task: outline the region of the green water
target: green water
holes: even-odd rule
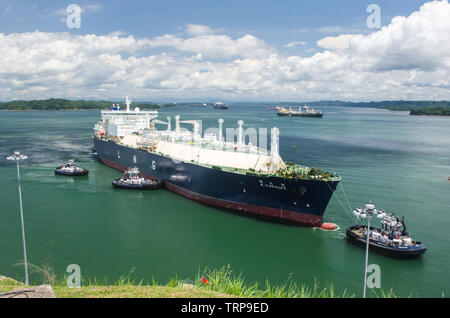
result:
[[[267,277],[274,284],[283,282],[289,277],[298,282],[312,284],[315,278],[323,284],[331,281],[338,289],[361,295],[363,274],[364,250],[349,243],[345,238],[345,228],[353,223],[348,212],[340,202],[347,204],[341,189],[335,194],[326,211],[325,220],[338,224],[339,230],[330,232],[304,227],[275,224],[229,213],[194,202],[164,190],[146,192],[120,191],[111,186],[112,179],[121,176],[118,172],[97,162],[90,152],[92,128],[100,115],[99,111],[0,112],[0,274],[23,279],[23,267],[15,265],[23,259],[22,252],[16,172],[15,166],[5,160],[6,155],[17,149],[30,157],[21,168],[23,198],[29,262],[37,265],[48,264],[62,277],[68,264],[80,264],[83,277],[115,279],[135,268],[132,278],[150,280],[154,277],[163,283],[176,274],[181,278],[192,279],[199,269],[206,266],[215,268],[228,264],[237,272],[242,271],[247,280],[264,282]],[[217,126],[218,116],[225,119],[224,127],[235,127],[237,119],[243,119],[246,127],[280,127],[280,151],[283,159],[310,166],[315,166],[335,172],[343,177],[342,185],[353,208],[372,200],[379,207],[406,217],[408,231],[418,240],[423,240],[429,249],[422,258],[407,261],[393,259],[370,253],[369,263],[380,264],[382,288],[387,289],[393,287],[400,296],[439,296],[450,293],[449,213],[450,198],[450,118],[410,116],[406,113],[374,109],[322,107],[326,115],[321,119],[299,118],[279,118],[265,106],[231,105],[230,110],[221,110],[181,107],[160,110],[162,116],[180,114],[183,119],[203,119],[203,128]],[[90,170],[89,177],[83,179],[55,176],[52,168],[73,157],[81,166]],[[40,282],[40,274],[31,274],[31,281]]]

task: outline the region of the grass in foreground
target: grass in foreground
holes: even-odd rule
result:
[[[56,297],[61,298],[211,298],[236,297],[251,298],[255,297],[266,298],[332,298],[357,297],[353,294],[349,294],[345,291],[338,294],[332,284],[323,287],[316,281],[313,286],[299,285],[289,279],[284,284],[272,285],[268,280],[263,284],[258,284],[258,282],[246,283],[242,274],[234,274],[229,265],[218,269],[211,270],[207,268],[201,272],[199,271],[194,281],[188,284],[181,280],[177,276],[171,279],[165,284],[159,284],[154,278],[151,282],[137,281],[130,278],[132,272],[111,283],[106,280],[95,279],[82,281],[82,288],[67,288],[66,279],[56,280],[47,274],[43,276],[43,283],[51,284]],[[23,284],[11,279],[0,276],[0,293],[24,288]],[[390,298],[397,297],[392,289],[387,292],[382,291],[377,294],[373,292],[373,297],[382,298]],[[207,278],[208,284],[203,283],[203,277]]]

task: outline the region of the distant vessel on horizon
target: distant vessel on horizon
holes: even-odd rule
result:
[[[227,109],[229,108],[228,104],[226,104],[221,102],[217,102],[215,103],[214,103],[213,107],[216,109]]]
[[[189,106],[194,107],[205,107],[209,106],[205,103],[198,103],[196,104],[192,104]]]
[[[323,115],[322,111],[317,111],[312,108],[310,110],[309,106],[305,105],[304,107],[304,111],[302,111],[302,107],[300,106],[299,105],[298,111],[293,110],[291,106],[289,109],[285,108],[286,107],[281,107],[277,114],[279,115],[277,116],[288,117],[308,117],[319,118],[323,117]]]

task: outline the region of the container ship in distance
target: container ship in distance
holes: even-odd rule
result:
[[[171,128],[171,118],[167,116],[167,121],[158,120],[158,111],[141,111],[137,108],[130,110],[131,101],[126,97],[126,111],[116,107],[101,111],[101,120],[95,124],[93,137],[95,150],[101,162],[122,171],[131,166],[137,166],[143,176],[162,180],[165,188],[188,198],[210,205],[251,214],[292,221],[313,226],[321,226],[326,207],[341,178],[333,174],[314,168],[303,167],[296,164],[283,161],[279,154],[279,132],[277,128],[271,128],[271,146],[270,152],[250,144],[245,144],[243,133],[243,121],[238,121],[237,142],[228,142],[224,140],[222,131],[223,119],[218,119],[218,134],[206,134],[202,138],[198,121],[192,120],[181,120],[179,115],[175,116],[175,129]],[[180,124],[188,124],[193,126],[193,131],[181,129]],[[162,125],[163,129],[157,129],[155,125]]]

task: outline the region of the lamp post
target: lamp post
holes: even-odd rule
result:
[[[29,286],[28,273],[27,259],[26,246],[25,234],[24,225],[23,210],[22,203],[22,199],[20,181],[20,176],[19,163],[21,160],[25,160],[29,158],[25,155],[19,153],[21,152],[14,152],[14,154],[7,157],[7,160],[16,161],[17,165],[18,188],[19,194],[20,208],[21,222],[22,234],[23,248],[24,256],[25,278],[25,284]]]
[[[368,261],[369,244],[370,236],[370,222],[373,215],[381,214],[380,215],[380,217],[384,215],[382,211],[378,211],[372,203],[370,200],[369,204],[366,204],[364,209],[362,209],[358,208],[353,211],[353,213],[357,218],[359,220],[367,218],[368,220],[367,232],[366,237],[366,249],[365,260],[364,281],[363,298],[366,298],[367,273]]]

